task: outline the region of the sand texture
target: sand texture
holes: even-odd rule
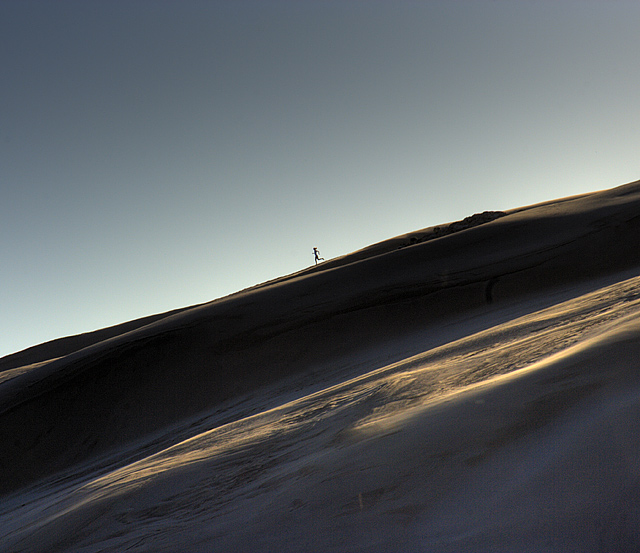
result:
[[[639,551],[640,541],[640,181],[608,190],[503,212],[486,212],[403,235],[214,301],[35,346],[0,360],[0,551],[138,551],[505,551]]]

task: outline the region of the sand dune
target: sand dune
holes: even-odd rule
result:
[[[609,190],[418,230],[221,299],[76,337],[49,342],[0,360],[0,546],[11,551],[541,551],[626,551],[639,549],[640,411],[640,181]]]

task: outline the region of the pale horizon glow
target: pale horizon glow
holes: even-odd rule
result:
[[[0,279],[0,357],[45,341],[211,300],[311,265],[315,246],[327,260],[406,232],[456,220],[484,210],[503,210],[620,185],[639,179],[640,113],[637,103],[640,4],[628,1],[436,1],[414,2],[301,1],[56,1],[6,0],[0,4],[1,107],[0,220],[2,235]]]

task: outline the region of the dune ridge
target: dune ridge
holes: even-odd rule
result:
[[[255,550],[401,550],[412,551],[581,549],[640,546],[632,528],[640,520],[638,504],[630,490],[638,490],[637,408],[640,288],[640,181],[613,189],[487,215],[409,233],[215,301],[36,346],[0,360],[0,494],[4,494],[0,543],[14,550],[168,550],[239,550],[251,543]],[[494,515],[476,507],[479,496],[487,499]],[[598,460],[590,467],[578,461],[581,453]],[[569,475],[576,483],[560,482],[558,475]],[[595,516],[603,527],[586,528]],[[596,437],[591,445],[584,440],[585,431]]]

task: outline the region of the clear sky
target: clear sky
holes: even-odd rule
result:
[[[501,210],[640,180],[640,32],[640,1],[460,1],[277,1],[1,0],[0,5],[0,356],[58,337],[88,331],[167,310],[208,301],[312,264],[314,245],[329,259],[399,234],[458,219],[482,210]]]

